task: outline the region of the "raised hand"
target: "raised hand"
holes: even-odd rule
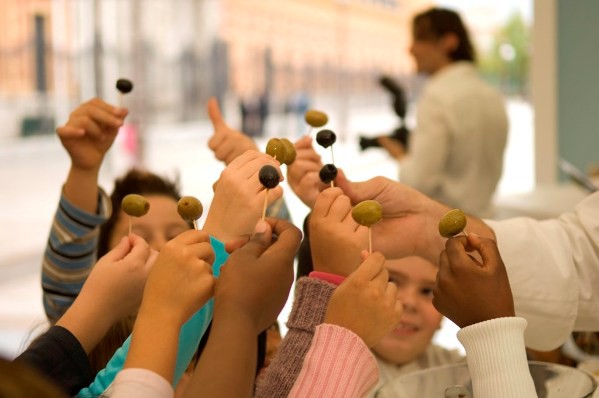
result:
[[[361,254],[363,250],[368,248],[368,229],[356,223],[351,214],[352,206],[348,197],[338,188],[328,188],[319,195],[309,219],[310,245],[314,270],[341,275],[350,275],[362,262]]]
[[[67,151],[71,159],[71,166],[64,187],[64,195],[75,206],[86,212],[95,213],[98,207],[98,174],[105,155],[111,146],[128,112],[125,108],[117,108],[99,99],[95,98],[82,104],[71,113],[67,123],[56,130],[62,144]]]
[[[321,182],[319,176],[319,172],[323,165],[320,156],[314,149],[312,145],[312,140],[310,136],[305,136],[295,143],[296,153],[297,153],[295,161],[287,167],[287,180],[288,184],[293,191],[307,207],[313,208],[314,204],[319,193],[329,186]]]
[[[448,239],[446,243],[446,249],[442,252],[434,292],[433,304],[436,308],[460,327],[464,327],[487,320],[502,317],[511,317],[515,315],[513,299],[506,269],[501,258],[495,241],[470,233],[468,237],[460,236]],[[482,263],[471,256],[468,251],[476,250],[482,259]]]
[[[397,286],[390,282],[388,273],[384,266],[385,258],[379,252],[374,252],[351,274],[340,284],[333,294],[329,302],[325,318],[325,323],[334,324],[347,328],[362,338],[368,347],[374,346],[399,323],[403,309],[401,302],[397,300]],[[368,322],[363,321],[368,318]]]
[[[161,250],[148,279],[143,298],[142,310],[148,309],[152,312],[171,313],[176,320],[182,324],[186,321],[213,296],[215,281],[212,271],[212,264],[214,260],[214,253],[209,240],[209,234],[203,231],[188,230],[166,243]]]
[[[373,241],[373,249],[381,252],[389,259],[414,255],[422,257],[436,264],[439,260],[439,256],[445,245],[445,238],[441,237],[438,230],[438,223],[441,218],[450,208],[403,184],[383,177],[376,177],[364,182],[352,182],[348,181],[341,170],[335,182],[351,200],[353,204],[370,199],[376,200],[382,205],[383,213],[383,220],[372,227]],[[482,220],[467,216],[468,222],[468,230],[477,233],[482,236],[493,237],[493,232]]]
[[[214,254],[206,231],[188,230],[166,243],[161,250],[147,282],[142,303],[133,331],[130,349],[124,367],[128,368],[141,368],[148,369],[160,375],[172,383],[174,377],[179,335],[181,326],[212,297],[216,280],[212,274],[212,264],[214,260]]]
[[[271,165],[277,169],[282,178],[279,163],[267,154],[254,151],[247,151],[236,159],[223,170],[219,179],[214,186],[214,196],[203,229],[222,241],[229,241],[245,235],[250,236],[258,219],[261,219],[264,202],[265,189],[258,179],[259,171],[265,165]],[[267,203],[271,203],[282,196],[283,191],[280,185],[272,189],[269,189]]]
[[[248,150],[259,150],[252,139],[243,133],[233,129],[227,125],[222,115],[216,98],[213,97],[208,100],[207,110],[215,132],[208,142],[208,146],[214,153],[216,158],[224,162],[228,165],[239,156]]]
[[[301,239],[301,233],[295,226],[283,220],[267,219],[256,224],[253,236],[247,243],[232,254],[222,268],[215,291],[214,317],[208,342],[185,393],[185,397],[206,396],[252,396],[255,383],[257,355],[257,334],[265,329],[273,323],[286,301],[293,279],[293,260]],[[273,234],[278,235],[277,239],[273,241]]]
[[[69,154],[72,162],[72,166],[84,170],[98,170],[106,153],[111,146],[128,112],[126,109],[112,106],[98,98],[95,98],[82,104],[71,113],[67,122],[64,126],[58,127],[56,131],[63,145]]]
[[[244,246],[234,251],[221,269],[221,273],[215,290],[215,315],[218,311],[236,313],[244,317],[249,316],[255,325],[256,334],[264,330],[274,322],[286,302],[293,278],[293,263],[301,238],[301,233],[297,227],[284,220],[266,218],[267,222],[259,221],[252,237]],[[273,234],[278,237],[273,241]]]
[[[77,298],[71,307],[56,324],[70,330],[78,339],[87,352],[91,351],[112,325],[117,321],[125,317],[135,314],[139,308],[146,280],[157,253],[152,251],[143,239],[135,235],[123,238],[116,246],[96,263]]]

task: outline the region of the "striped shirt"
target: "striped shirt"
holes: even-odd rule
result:
[[[43,304],[46,315],[51,322],[56,322],[71,305],[79,293],[85,281],[97,259],[97,248],[100,226],[110,217],[112,210],[110,199],[101,188],[99,191],[97,215],[83,211],[68,201],[64,194],[61,196],[58,208],[53,221],[42,264],[42,276]]]

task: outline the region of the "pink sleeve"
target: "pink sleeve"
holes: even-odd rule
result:
[[[304,360],[302,369],[288,397],[363,397],[377,384],[379,372],[375,358],[362,339],[348,329],[336,325],[326,324],[320,324],[316,329],[312,344]]]
[[[314,278],[322,280],[328,282],[337,286],[341,284],[345,278],[344,276],[339,275],[325,272],[317,271],[312,271],[309,275],[310,278]]]

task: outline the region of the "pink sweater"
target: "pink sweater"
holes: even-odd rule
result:
[[[316,327],[314,338],[304,361],[303,366],[289,396],[294,398],[307,397],[363,397],[376,383],[378,379],[378,369],[376,361],[368,348],[359,337],[347,329],[335,325],[323,324]],[[123,369],[116,377],[108,392],[114,398],[122,397],[133,398],[173,398],[174,392],[169,382],[159,375],[147,369]]]
[[[310,349],[306,355],[301,371],[288,397],[364,397],[369,390],[375,386],[378,380],[378,369],[376,360],[361,338],[349,330],[345,328],[329,324],[322,324],[316,327],[314,337]]]

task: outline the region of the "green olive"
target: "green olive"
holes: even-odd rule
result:
[[[284,163],[287,157],[287,150],[285,145],[279,138],[273,138],[268,141],[266,148],[266,153],[273,157],[280,162]]]
[[[448,238],[456,235],[463,231],[466,226],[467,222],[466,216],[462,210],[458,209],[453,209],[447,213],[440,219],[439,224],[439,231],[442,236]]]
[[[323,112],[315,110],[308,110],[305,114],[305,120],[310,126],[315,127],[321,127],[325,125],[328,121],[328,115]]]
[[[382,207],[378,201],[372,200],[367,200],[357,204],[352,210],[352,217],[358,224],[369,227],[379,222],[382,218]]]
[[[179,214],[185,221],[192,222],[200,218],[203,212],[203,207],[200,201],[196,198],[192,196],[183,196],[178,202],[177,206],[177,210]]]
[[[144,215],[149,211],[150,205],[148,201],[144,196],[137,194],[128,194],[122,199],[121,206],[122,210],[128,215],[136,217],[140,217]]]
[[[286,157],[284,161],[283,162],[284,164],[289,165],[293,163],[296,157],[296,152],[295,147],[291,141],[285,138],[281,138],[280,140],[282,144],[286,149]]]

